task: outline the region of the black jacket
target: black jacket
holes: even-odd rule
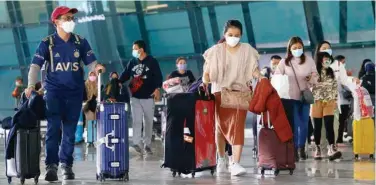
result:
[[[162,74],[158,61],[153,57],[149,55],[146,58],[141,61],[140,60],[135,58],[129,61],[129,62],[120,76],[120,80],[122,84],[123,83],[134,78],[138,76],[141,76],[143,80],[143,84],[140,89],[136,92],[132,94],[132,97],[140,99],[149,99],[154,91],[162,86],[163,78],[162,79]]]
[[[9,159],[14,158],[14,149],[16,134],[18,129],[29,129],[36,128],[39,126],[38,121],[44,119],[45,119],[45,103],[42,96],[39,95],[35,93],[29,98],[31,99],[26,99],[24,93],[22,96],[21,106],[14,116],[13,117],[9,134],[7,138],[6,145],[6,159]]]
[[[372,95],[376,94],[375,93],[375,72],[368,72],[361,78],[362,82],[361,86],[362,86]]]

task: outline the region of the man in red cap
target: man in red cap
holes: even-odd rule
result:
[[[28,77],[28,87],[25,94],[29,97],[31,92],[35,90],[38,74],[43,66],[47,72],[43,84],[45,90],[44,97],[46,101],[46,114],[48,123],[46,137],[46,171],[45,180],[50,182],[58,180],[57,170],[60,163],[64,180],[74,179],[75,176],[72,170],[74,145],[75,141],[75,132],[82,106],[84,87],[84,75],[83,66],[86,65],[90,71],[104,70],[103,66],[97,63],[96,58],[87,40],[82,37],[72,33],[75,27],[74,14],[78,12],[78,9],[61,6],[55,9],[51,16],[51,20],[56,28],[56,32],[42,40],[32,60]],[[59,133],[62,127],[62,139]],[[59,139],[61,139],[60,152],[59,149]]]

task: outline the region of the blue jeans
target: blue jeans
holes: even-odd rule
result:
[[[293,107],[294,113],[294,119],[293,130],[295,147],[298,148],[304,147],[307,138],[308,132],[309,115],[310,109],[310,105],[308,104],[304,104],[299,101],[294,101]]]
[[[73,156],[75,140],[75,133],[77,124],[79,119],[82,106],[82,95],[74,96],[67,96],[62,93],[51,93],[47,92],[44,97],[46,104],[46,113],[48,124],[47,123],[46,144],[46,158],[45,163],[46,165],[63,163],[67,165],[73,165]],[[59,150],[59,140],[61,140],[60,151]],[[62,129],[62,137],[60,137],[60,132]]]

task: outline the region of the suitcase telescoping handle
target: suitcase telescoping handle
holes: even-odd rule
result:
[[[267,125],[270,130],[272,126],[271,125],[270,120],[270,116],[268,110],[267,113],[267,119],[268,125]],[[264,120],[264,113],[265,112],[261,113],[261,123],[263,127],[265,127]]]
[[[98,72],[98,75],[97,80],[98,84],[97,91],[98,89],[97,96],[97,100],[98,106],[101,101],[101,83],[102,85],[101,78],[103,70],[102,72],[101,68]]]

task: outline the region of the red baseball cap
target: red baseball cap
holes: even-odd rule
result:
[[[51,21],[54,22],[59,16],[69,13],[69,12],[74,14],[78,12],[78,9],[74,8],[69,8],[65,6],[60,6],[55,8],[51,15]]]

